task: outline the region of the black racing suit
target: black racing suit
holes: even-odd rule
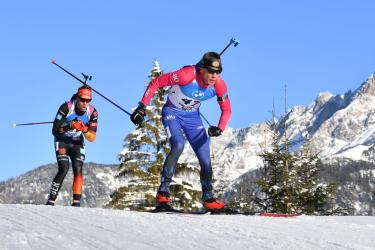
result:
[[[82,120],[88,128],[87,132],[96,134],[98,117],[98,113],[94,107],[90,105],[85,112],[79,111],[75,104],[75,100],[71,100],[61,105],[54,120],[52,132],[55,138],[55,147],[58,166],[58,171],[52,182],[48,200],[48,202],[54,202],[57,197],[63,181],[69,169],[69,157],[72,163],[74,178],[72,189],[73,191],[73,204],[75,203],[79,205],[81,197],[83,182],[82,169],[85,158],[85,154],[84,137],[82,132],[71,128],[70,124],[74,120]]]

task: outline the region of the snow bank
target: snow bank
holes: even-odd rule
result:
[[[40,205],[0,205],[0,249],[374,249],[375,243],[375,217],[317,217],[303,216],[292,218],[270,218],[255,216],[229,215],[200,215],[158,214],[91,208],[78,208],[59,206],[52,207]]]

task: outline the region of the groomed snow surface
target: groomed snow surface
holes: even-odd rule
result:
[[[0,249],[166,249],[293,249],[375,249],[375,217],[360,216],[356,217],[330,216],[331,217],[303,216],[291,218],[272,218],[256,216],[230,215],[198,215],[176,214],[159,214],[92,208],[78,208],[62,206],[53,207],[41,205],[0,205]]]

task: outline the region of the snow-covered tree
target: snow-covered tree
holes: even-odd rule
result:
[[[127,177],[129,181],[127,185],[120,188],[112,195],[112,199],[107,207],[135,209],[142,209],[154,205],[154,198],[156,194],[156,190],[160,183],[160,177],[162,166],[169,149],[166,134],[162,125],[161,118],[161,111],[165,102],[164,99],[165,89],[159,89],[150,102],[146,110],[146,121],[138,128],[126,136],[123,150],[119,153],[119,159],[122,161],[119,168],[119,177]],[[149,76],[151,80],[163,74],[158,61],[154,61],[152,70]]]

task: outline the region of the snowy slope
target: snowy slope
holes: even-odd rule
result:
[[[174,215],[134,212],[93,208],[77,208],[62,206],[51,207],[40,205],[0,205],[0,249],[129,249],[299,249],[374,249],[375,243],[375,217],[316,217],[304,216],[293,218],[270,218],[255,216],[227,215]]]

